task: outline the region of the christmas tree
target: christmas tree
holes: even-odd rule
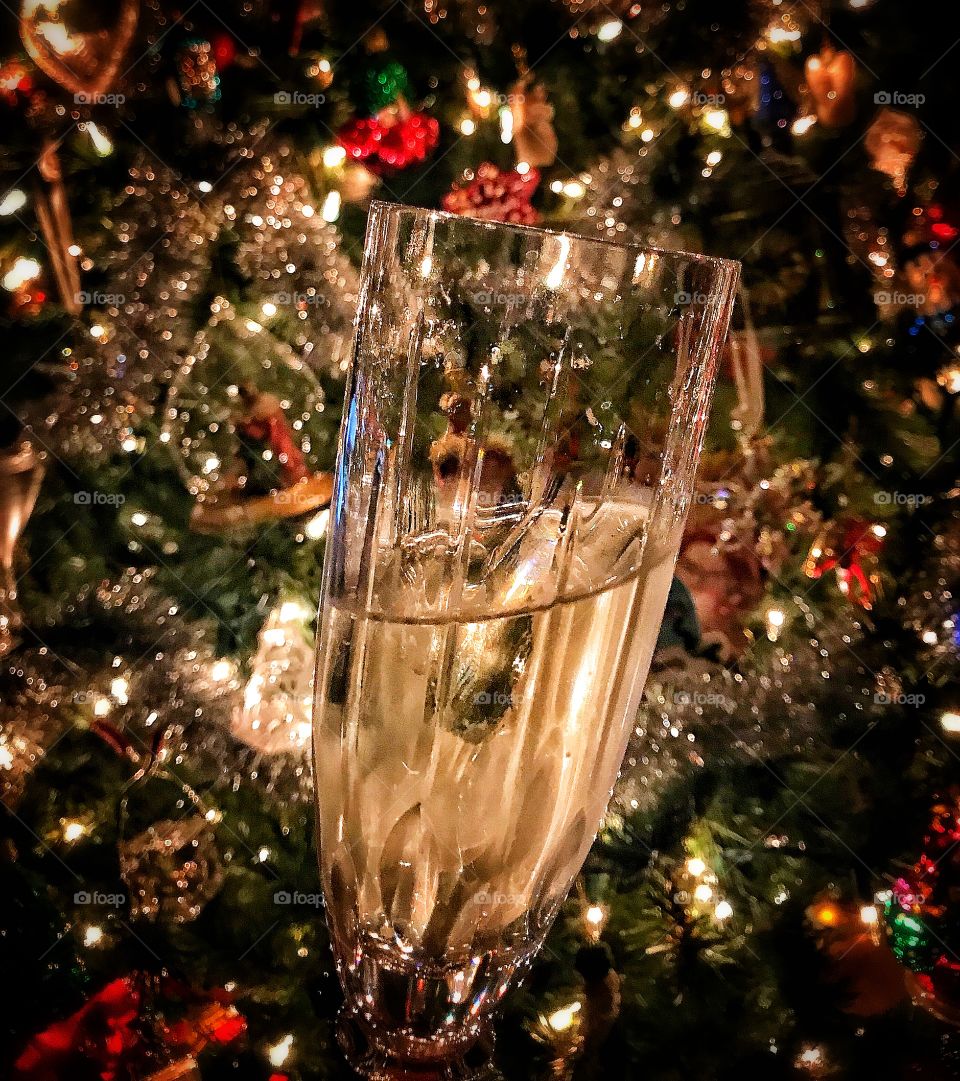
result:
[[[176,6],[161,0],[21,0],[5,9],[0,108],[5,116],[0,241],[5,360],[0,370],[0,786],[4,808],[2,935],[13,992],[0,1023],[3,1077],[348,1078],[334,1030],[340,995],[323,923],[307,748],[313,630],[367,209],[371,198],[741,260],[744,272],[694,499],[654,663],[618,785],[588,862],[524,985],[505,999],[495,1058],[504,1077],[946,1077],[960,1074],[951,1026],[960,1018],[955,863],[958,701],[960,290],[960,133],[953,80],[959,27],[944,5],[858,0],[766,0],[727,6],[689,0],[649,5],[585,0],[232,1]]]

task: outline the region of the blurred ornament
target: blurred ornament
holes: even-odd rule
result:
[[[474,175],[467,174],[465,182],[454,182],[450,192],[443,196],[441,204],[448,212],[485,220],[528,225],[535,224],[540,218],[530,202],[541,178],[537,169],[502,171],[492,163],[487,162],[478,166]]]
[[[867,130],[864,143],[871,160],[872,167],[890,177],[898,193],[902,195],[906,193],[906,177],[919,149],[922,133],[918,120],[911,114],[885,107],[880,109]]]
[[[195,109],[202,105],[213,104],[220,100],[221,93],[218,63],[210,40],[202,37],[194,37],[183,42],[177,50],[176,57],[177,78],[180,92],[180,103],[187,108]]]
[[[813,100],[817,117],[820,123],[829,128],[841,128],[851,123],[856,113],[855,89],[856,63],[852,54],[845,51],[838,51],[828,44],[820,52],[807,58],[805,65],[806,84]]]
[[[949,251],[939,252],[923,252],[904,264],[903,273],[908,289],[908,294],[916,299],[917,310],[924,315],[933,316],[949,311],[960,303],[960,268]]]
[[[516,161],[532,167],[548,167],[557,160],[558,138],[553,125],[554,107],[549,103],[545,86],[532,80],[532,75],[528,74],[520,78],[511,88],[509,101],[512,118],[512,137]]]
[[[13,1066],[13,1077],[22,1081],[52,1081],[59,1078],[92,1076],[106,1079],[127,1076],[131,1057],[139,1041],[139,1033],[135,1023],[139,1015],[141,1002],[140,992],[132,977],[121,977],[101,988],[68,1018],[54,1023],[30,1039]]]
[[[838,900],[829,893],[823,893],[806,908],[807,921],[825,958],[825,978],[828,983],[838,985],[844,997],[843,1012],[859,1017],[874,1017],[890,1011],[902,1002],[906,995],[902,971],[893,953],[879,933],[879,913],[876,906]]]
[[[194,347],[168,391],[166,419],[160,439],[170,445],[189,491],[196,499],[190,525],[201,533],[247,527],[267,521],[300,516],[325,506],[332,496],[332,475],[316,469],[316,454],[331,440],[321,416],[326,406],[322,388],[308,365],[287,344],[275,338],[258,320],[242,317],[223,297],[214,299],[209,325],[197,336]],[[276,311],[276,305],[268,301],[267,312]]]
[[[369,68],[363,78],[365,105],[370,116],[374,116],[387,107],[393,104],[400,98],[408,98],[410,94],[410,81],[406,68],[396,60]]]
[[[344,202],[363,205],[368,201],[372,192],[379,182],[378,177],[361,163],[355,162],[349,162],[344,165],[339,187],[340,194]]]
[[[701,630],[705,636],[719,636],[726,651],[738,655],[746,648],[745,625],[747,615],[756,606],[764,592],[764,581],[760,560],[750,542],[735,537],[723,538],[723,525],[713,528],[703,525],[699,529],[693,521],[682,542],[676,573],[692,596]]]
[[[835,572],[840,592],[867,610],[871,609],[880,588],[879,556],[886,530],[883,526],[855,517],[835,519],[827,523],[814,540],[803,565],[804,574],[813,579],[818,579],[831,570]]]
[[[425,160],[439,142],[439,123],[425,112],[412,112],[406,107],[391,106],[375,117],[356,118],[342,126],[338,133],[338,141],[352,160],[364,164],[370,171],[401,170]]]
[[[20,34],[29,55],[41,70],[58,84],[76,95],[91,99],[106,92],[113,84],[133,39],[139,16],[139,0],[120,0],[115,21],[112,25],[91,29],[80,30],[68,24],[64,9],[72,6],[61,0],[22,0],[19,20]],[[84,12],[85,18],[97,14],[95,7]]]
[[[44,474],[44,458],[29,442],[22,442],[17,445],[0,451],[0,658],[15,645],[16,633],[22,622],[17,602],[17,578],[15,570],[15,558],[18,542],[34,508]]]
[[[960,917],[960,790],[951,789],[944,798],[934,802],[927,832],[923,839],[921,855],[911,869],[896,878],[890,891],[882,896],[888,940],[896,957],[908,971],[907,986],[915,1002],[939,1018],[954,1025],[960,1025],[960,961],[957,954]]]
[[[251,661],[251,674],[244,690],[243,702],[234,712],[231,728],[234,735],[256,751],[268,755],[285,753],[303,756],[311,738],[312,681],[315,658],[313,638],[308,626],[315,612],[301,602],[286,598],[271,611],[259,634],[257,650]]]
[[[14,58],[0,63],[0,96],[8,106],[14,107],[19,103],[20,97],[28,95],[33,89],[33,81],[27,65],[21,60]]]
[[[219,892],[223,879],[220,848],[217,843],[215,826],[219,819],[218,812],[207,808],[191,788],[166,768],[167,750],[162,749],[144,757],[143,764],[128,784],[121,800],[118,852],[121,875],[130,892],[130,909],[132,918],[179,923],[190,922],[199,916],[207,902]]]
[[[236,61],[238,52],[236,40],[227,30],[214,35],[211,39],[211,49],[213,57],[219,69],[223,70],[229,67]]]

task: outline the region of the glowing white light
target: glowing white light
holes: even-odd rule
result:
[[[128,700],[129,683],[127,679],[123,677],[115,677],[111,683],[111,695],[121,704],[126,704]]]
[[[733,916],[733,906],[727,901],[722,899],[716,906],[714,912],[714,916],[717,920],[722,922]]]
[[[588,908],[585,914],[586,921],[592,925],[598,927],[605,921],[605,913],[603,908],[598,905],[593,905]]]
[[[499,109],[500,139],[503,144],[508,144],[512,141],[514,128],[513,121],[513,113],[509,107],[504,106]]]
[[[91,947],[97,945],[102,941],[104,934],[102,928],[95,926],[89,926],[86,930],[84,938],[84,946]]]
[[[714,150],[708,154],[705,160],[706,165],[710,167],[714,167],[721,161],[723,156],[722,152],[718,150]]]
[[[668,104],[675,109],[679,109],[686,105],[690,98],[689,90],[682,88],[678,88],[671,93],[668,97]]]
[[[71,821],[64,824],[63,834],[64,840],[71,843],[80,839],[86,832],[86,828],[83,823],[76,821]]]
[[[258,322],[252,319],[247,319],[245,324],[247,329],[252,333],[258,333],[263,330],[263,326]]]
[[[328,528],[330,513],[329,509],[323,509],[306,523],[304,529],[306,536],[313,540],[318,540],[324,536]]]
[[[113,150],[113,143],[99,128],[94,122],[87,122],[85,128],[90,138],[95,151],[102,157],[108,156]]]
[[[124,438],[121,444],[122,449],[127,452],[132,452],[138,450],[138,441],[135,436],[129,435]]]
[[[545,286],[552,290],[558,290],[562,283],[566,267],[566,263],[570,248],[570,239],[562,234],[558,239],[559,243],[559,248],[557,260],[545,278]]]
[[[686,868],[689,874],[694,877],[699,877],[706,871],[706,864],[701,858],[692,858],[687,861]]]
[[[94,704],[94,714],[99,717],[105,716],[110,712],[112,705],[109,699],[104,697],[99,697]]]
[[[766,616],[767,621],[770,626],[776,628],[782,627],[785,621],[785,614],[783,610],[776,608],[772,608],[767,611]]]
[[[728,115],[725,109],[710,109],[704,114],[703,119],[706,126],[710,129],[718,133],[723,131],[728,126]]]
[[[936,631],[932,630],[923,631],[922,638],[923,643],[929,645],[935,645],[938,641],[938,635]]]
[[[620,20],[612,19],[601,24],[597,31],[597,37],[600,41],[609,42],[614,40],[619,37],[623,30],[623,24]]]
[[[572,180],[563,184],[563,193],[570,198],[577,199],[582,198],[586,191],[585,185],[578,180]]]
[[[7,272],[2,280],[3,287],[9,291],[14,291],[21,288],[28,282],[36,278],[41,272],[41,266],[37,260],[21,256],[16,259],[12,267]]]
[[[304,622],[312,618],[312,610],[299,601],[286,601],[281,604],[279,615],[281,622],[291,622],[295,621]]]
[[[791,126],[792,133],[799,136],[804,134],[812,128],[817,122],[817,118],[815,114],[810,114],[800,117],[795,120]]]
[[[867,926],[874,926],[878,924],[879,920],[879,916],[878,909],[873,905],[867,905],[860,908],[860,918],[862,923]]]
[[[267,1049],[267,1058],[272,1066],[279,1067],[283,1065],[288,1059],[293,1043],[293,1034],[287,1034],[276,1044]]]
[[[269,848],[264,846],[259,849],[257,856],[259,862],[266,862],[270,858],[271,852]]]
[[[10,189],[4,196],[0,203],[0,216],[8,216],[15,213],[23,207],[27,201],[27,195],[22,189]]]
[[[960,713],[952,711],[947,711],[942,714],[940,718],[941,726],[945,733],[955,734],[960,733]]]
[[[774,44],[779,44],[797,41],[801,38],[801,31],[783,26],[774,26],[768,29],[767,36],[769,41]],[[810,63],[811,67],[819,67],[819,60],[815,57],[811,57]]]
[[[213,184],[210,182],[205,180],[198,183],[198,188],[201,192],[206,193],[210,193],[213,189]]]
[[[339,145],[332,145],[325,148],[322,153],[322,157],[323,165],[328,168],[334,168],[343,164],[347,156],[345,148]]]
[[[654,130],[648,127],[644,129],[641,133],[641,140],[646,143],[650,142],[654,139],[655,135]]]
[[[215,455],[210,455],[203,464],[202,470],[205,475],[208,475],[218,469],[221,464],[220,458]]]
[[[336,190],[332,190],[327,195],[324,200],[321,210],[321,215],[324,221],[331,223],[336,221],[340,215],[341,203],[342,202],[340,192]]]
[[[261,311],[264,316],[269,317],[276,315],[278,308],[273,302],[267,301],[261,305]]]
[[[552,1013],[547,1020],[548,1026],[559,1033],[568,1029],[573,1025],[576,1015],[581,1009],[581,1003],[575,1002]]]
[[[142,512],[136,512],[131,515],[131,522],[137,526],[144,526],[148,521],[148,516]]]
[[[217,682],[222,682],[228,679],[233,675],[234,669],[234,665],[228,660],[224,659],[220,659],[211,666],[210,675],[211,679]]]
[[[695,900],[701,903],[709,902],[713,896],[713,889],[707,883],[700,883],[695,889],[693,895]]]

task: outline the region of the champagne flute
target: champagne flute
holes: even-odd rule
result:
[[[346,1000],[342,1021],[354,1066],[374,1078],[408,1067],[451,1078],[469,1074],[472,1048],[485,1045],[496,1006],[538,950],[595,837],[627,746],[666,601],[707,419],[717,360],[726,334],[740,266],[733,261],[629,245],[377,202],[370,208],[354,353],[346,391],[324,575],[314,717],[314,760],[323,885],[333,949]]]

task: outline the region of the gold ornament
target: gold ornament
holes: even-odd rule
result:
[[[513,86],[510,93],[510,107],[513,124],[513,140],[517,162],[523,162],[533,167],[551,166],[557,158],[558,139],[553,126],[554,108],[548,101],[546,90],[542,85],[533,83],[528,73],[521,77]]]
[[[837,51],[827,44],[820,52],[809,57],[805,65],[806,83],[814,102],[817,118],[825,127],[838,128],[846,126],[854,119],[856,108],[854,89],[856,74],[856,65],[852,54],[844,51]]]
[[[0,453],[0,657],[8,652],[14,644],[13,634],[22,622],[16,605],[17,585],[14,569],[14,558],[18,541],[34,507],[43,477],[44,467],[42,458],[29,443],[24,442]]]
[[[906,176],[918,152],[922,135],[919,123],[914,116],[892,108],[881,108],[867,131],[865,138],[865,146],[871,158],[872,167],[890,177],[898,193],[902,195],[906,190]]]
[[[72,29],[63,15],[64,0],[22,0],[19,19],[20,34],[28,54],[42,71],[61,86],[75,94],[90,100],[102,94],[112,85],[132,41],[139,18],[139,0],[120,0],[119,14],[113,26],[90,31]]]
[[[47,139],[38,162],[38,171],[45,184],[37,186],[34,203],[37,216],[49,255],[62,306],[68,313],[76,315],[83,309],[80,299],[80,281],[72,223],[60,161],[55,142]]]

